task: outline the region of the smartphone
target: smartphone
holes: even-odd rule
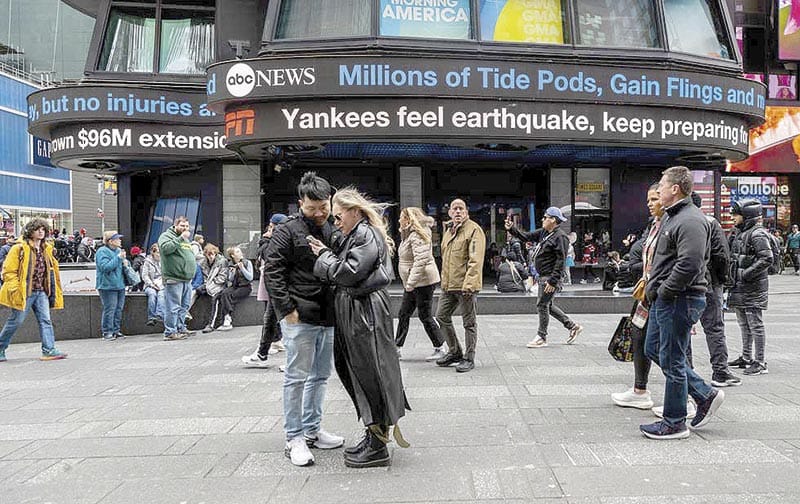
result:
[[[311,235],[308,235],[305,237],[307,241],[312,242],[312,241],[316,241],[316,238]]]

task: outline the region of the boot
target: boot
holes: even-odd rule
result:
[[[351,454],[345,453],[344,458],[346,467],[363,468],[389,466],[391,462],[391,458],[385,441],[388,435],[388,428],[385,426],[372,425],[367,431],[366,441],[361,451]]]
[[[370,432],[368,427],[365,431],[364,435],[359,442],[355,445],[344,449],[345,456],[353,455],[363,450],[366,445],[369,441],[369,434]]]

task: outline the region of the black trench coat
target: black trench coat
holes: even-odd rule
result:
[[[405,394],[393,334],[393,324],[387,287],[393,278],[392,267],[383,237],[365,220],[361,220],[344,239],[335,253],[329,249],[323,250],[315,264],[314,275],[335,285],[335,315],[334,362],[337,374],[352,400],[358,415],[365,425],[395,425],[409,407]]]

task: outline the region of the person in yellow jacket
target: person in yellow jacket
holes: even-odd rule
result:
[[[67,355],[56,349],[53,327],[50,317],[50,309],[63,309],[63,300],[58,263],[54,257],[52,245],[44,241],[49,232],[49,225],[44,219],[34,218],[25,225],[22,237],[10,250],[3,264],[2,273],[3,283],[0,289],[0,305],[11,308],[11,314],[0,332],[0,362],[6,361],[5,353],[15,332],[23,322],[28,312],[32,309],[39,324],[42,349],[40,360],[46,361],[64,359]]]
[[[454,199],[450,205],[448,213],[452,220],[442,239],[441,248],[442,259],[441,278],[441,293],[436,318],[444,333],[449,348],[448,353],[436,361],[437,366],[447,367],[456,364],[456,372],[467,372],[474,369],[474,357],[477,340],[476,305],[476,297],[482,286],[482,272],[486,241],[484,232],[479,225],[470,219],[466,203],[460,199]],[[463,324],[465,331],[465,350],[460,346],[452,321],[452,313],[461,305]]]

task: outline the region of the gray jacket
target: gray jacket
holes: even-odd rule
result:
[[[160,290],[163,288],[163,284],[160,261],[155,261],[152,256],[148,255],[142,265],[140,275],[145,288],[148,287]]]

